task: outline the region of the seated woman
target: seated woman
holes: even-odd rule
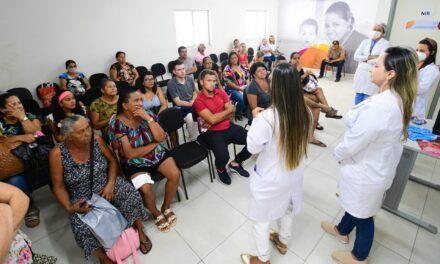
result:
[[[252,81],[246,90],[246,95],[249,106],[248,115],[248,124],[252,124],[252,111],[257,107],[263,108],[267,108],[270,104],[271,99],[270,88],[270,84],[268,80],[268,73],[266,65],[262,62],[257,62],[252,65],[250,72],[252,77]]]
[[[118,51],[115,56],[117,60],[117,62],[111,65],[110,70],[110,76],[112,80],[116,82],[120,81],[124,81],[128,82],[131,86],[135,86],[136,82],[137,78],[138,80],[139,75],[137,71],[134,66],[126,61],[126,56],[125,52],[121,51]]]
[[[268,67],[270,71],[272,68],[272,64],[275,60],[276,58],[274,54],[274,51],[266,38],[263,38],[261,43],[258,49],[264,53],[264,61],[268,63]]]
[[[222,72],[220,67],[217,64],[213,63],[212,59],[208,56],[209,57],[205,57],[202,62],[203,62],[202,66],[199,70],[197,74],[197,80],[198,88],[201,92],[202,88],[199,77],[201,72],[206,69],[212,70],[216,72],[217,74],[216,90],[217,89],[224,89],[223,85],[222,84],[219,80],[221,79]]]
[[[247,52],[246,45],[245,43],[241,43],[240,46],[239,53],[238,51],[238,56],[240,64],[244,66],[248,69],[249,69],[248,57]]]
[[[34,135],[37,131],[41,131],[41,124],[34,114],[26,112],[18,97],[10,93],[5,93],[0,95],[0,144],[5,143],[13,143],[18,142],[27,143],[31,143],[35,141],[35,137]],[[26,181],[24,172],[12,176],[2,180],[2,181],[17,187],[30,197],[31,190]],[[35,206],[31,198],[30,203],[25,219],[26,226],[31,227],[35,227],[40,223],[39,208]],[[7,165],[2,163],[2,167]]]
[[[147,71],[143,78],[142,86],[138,90],[142,95],[143,102],[143,106],[146,111],[150,111],[157,115],[168,107],[168,102],[165,97],[163,92],[158,86],[153,75],[151,71]]]
[[[56,142],[62,142],[64,139],[63,135],[60,132],[60,122],[66,117],[74,115],[80,115],[85,116],[85,111],[79,102],[75,97],[70,91],[65,91],[56,94],[52,99],[51,107],[52,113],[47,116],[47,120],[49,128]]]
[[[244,66],[239,63],[237,52],[231,52],[228,59],[228,63],[223,72],[222,78],[225,83],[225,90],[230,97],[232,101],[237,102],[236,106],[235,117],[236,120],[242,120],[242,115],[247,116],[247,111],[244,104],[243,97],[243,92],[249,83],[249,75],[248,71]]]
[[[204,44],[200,44],[198,47],[198,51],[196,55],[195,56],[195,63],[196,63],[198,68],[200,68],[202,66],[202,62],[205,57],[209,57],[208,53],[207,55],[206,52],[206,46]]]
[[[112,80],[106,79],[101,80],[101,88],[102,96],[94,101],[93,102],[90,107],[90,116],[92,124],[94,129],[100,129],[102,137],[107,140],[108,128],[110,120],[115,115],[117,110],[118,92],[115,84]]]
[[[32,263],[32,255],[27,237],[19,230],[21,224],[26,213],[26,210],[29,204],[29,198],[19,189],[11,185],[1,182],[0,183],[0,234],[2,234],[0,237],[0,263]]]
[[[64,90],[70,91],[78,98],[82,101],[85,92],[91,88],[90,84],[86,76],[81,72],[77,72],[77,65],[75,61],[71,60],[66,60],[65,64],[67,72],[63,73],[59,75],[61,89]]]
[[[133,226],[137,230],[141,244],[140,249],[144,255],[152,249],[152,243],[142,229],[142,221],[147,219],[147,214],[142,205],[141,197],[132,185],[123,178],[117,176],[119,166],[114,154],[100,136],[94,136],[88,120],[82,116],[74,115],[63,120],[61,127],[61,133],[65,137],[65,141],[54,147],[49,156],[54,195],[69,215],[73,233],[77,243],[84,251],[86,259],[95,254],[102,263],[112,263],[106,254],[102,246],[87,225],[76,215],[89,212],[91,207],[83,200],[90,199],[93,193],[98,194],[114,205],[121,213],[127,221],[129,226]],[[90,176],[90,159],[93,154],[93,182]]]
[[[177,222],[176,216],[170,208],[170,204],[179,184],[180,172],[173,158],[169,156],[166,150],[160,143],[166,138],[166,134],[156,121],[143,107],[141,94],[134,90],[129,90],[119,95],[117,115],[116,118],[111,120],[109,131],[109,137],[113,145],[118,151],[123,171],[127,179],[133,180],[137,177],[145,177],[145,173],[151,173],[157,171],[167,179],[165,187],[165,196],[160,212],[156,206],[156,198],[152,188],[152,184],[145,183],[139,189],[143,198],[144,204],[150,211],[154,217],[156,225],[161,232],[168,232]]]
[[[296,67],[300,74],[304,89],[304,94],[309,100],[305,99],[315,107],[319,107],[324,114],[325,112],[325,117],[329,118],[340,119],[343,117],[337,114],[338,110],[335,109],[329,105],[322,88],[317,86],[318,82],[316,76],[309,70],[305,71],[299,64],[300,60],[300,54],[297,52],[293,52],[291,55],[291,59],[290,63]]]

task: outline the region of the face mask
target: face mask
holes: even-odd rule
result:
[[[74,68],[70,68],[69,67],[68,72],[72,74],[76,72],[76,69]]]
[[[374,39],[378,39],[381,35],[382,33],[378,31],[373,31],[375,30],[371,31],[370,36],[370,38],[374,40]]]
[[[428,56],[424,53],[419,51],[415,52],[417,53],[418,59],[420,61],[424,61],[427,57]]]

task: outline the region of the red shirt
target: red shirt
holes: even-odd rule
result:
[[[230,101],[229,97],[224,90],[216,89],[214,91],[214,96],[210,97],[210,96],[205,95],[203,91],[199,94],[195,100],[193,105],[198,115],[202,110],[207,109],[214,114],[222,112],[225,110],[225,104]],[[227,130],[230,126],[230,119],[226,119],[216,124],[214,124],[207,130],[216,131]]]

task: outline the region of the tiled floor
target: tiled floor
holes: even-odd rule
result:
[[[145,223],[145,228],[153,243],[152,252],[146,255],[139,254],[142,263],[180,263],[189,264],[240,263],[239,253],[254,252],[255,245],[252,235],[252,224],[246,217],[249,199],[249,180],[233,174],[231,186],[222,185],[217,181],[209,182],[207,163],[202,163],[187,171],[187,182],[190,199],[180,203],[174,202],[172,206],[178,216],[178,225],[167,234],[159,233],[151,220]],[[272,263],[309,264],[332,263],[330,256],[331,252],[338,249],[351,249],[353,241],[348,246],[337,242],[322,231],[319,224],[321,220],[339,221],[343,214],[336,196],[339,167],[332,157],[333,148],[339,141],[345,129],[344,120],[327,119],[323,116],[319,122],[326,128],[321,132],[316,132],[317,137],[328,145],[326,149],[310,146],[304,180],[304,197],[303,212],[295,217],[293,238],[289,245],[289,252],[282,257],[273,247]],[[429,264],[440,263],[440,234],[435,235],[390,213],[381,210],[376,219],[375,241],[369,258],[370,263],[385,264]],[[41,189],[34,194],[35,200],[42,210],[42,223],[35,229],[22,228],[33,240],[35,251],[59,257],[59,263],[91,263],[97,259],[84,260],[82,252],[76,244],[71,231],[67,215],[57,203],[49,189]],[[409,181],[400,207],[427,221],[440,227],[440,192]],[[331,104],[343,114],[352,106],[354,94],[351,77],[347,76],[340,83],[336,83],[329,77],[320,81]],[[412,174],[440,183],[440,162],[420,154]],[[157,184],[158,202],[161,202],[164,186],[162,182]],[[246,162],[246,167],[250,168],[256,159],[253,158]]]

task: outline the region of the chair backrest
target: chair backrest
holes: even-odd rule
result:
[[[181,111],[177,108],[171,107],[173,108],[168,108],[161,112],[158,117],[159,123],[164,130],[164,131],[168,133],[173,132],[183,127],[184,121]]]
[[[86,106],[90,106],[93,102],[95,100],[99,98],[102,94],[101,90],[99,89],[91,89],[87,90],[84,96],[84,103]]]
[[[60,87],[56,83],[52,82],[45,82],[47,83],[42,83],[37,86],[36,89],[36,93],[43,106],[43,108],[49,109],[51,106],[51,102],[53,97],[56,93],[60,91]]]
[[[89,81],[92,88],[99,88],[101,83],[101,80],[104,79],[109,79],[109,77],[104,73],[95,73],[90,76]]]
[[[161,76],[165,74],[166,72],[165,66],[161,63],[156,63],[151,66],[151,70],[153,74],[154,77]]]
[[[209,55],[215,65],[218,61],[218,56],[215,54],[211,54]]]
[[[221,62],[222,72],[224,70],[228,63],[228,60],[224,60]]]
[[[14,88],[7,90],[7,92],[12,94],[16,96],[21,100],[19,101],[29,100],[33,100],[32,94],[31,93],[27,88],[19,87],[18,88]]]
[[[35,100],[31,99],[24,99],[26,100],[21,100],[23,106],[26,112],[27,112],[31,113],[35,115],[39,118],[41,118],[41,113],[42,113],[41,109],[39,105]]]
[[[131,87],[129,83],[125,81],[119,81],[115,83],[118,91],[118,94],[121,94],[122,92],[134,89],[135,88]]]
[[[222,63],[224,60],[228,60],[228,54],[226,52],[222,52],[221,54],[220,52],[219,59]]]
[[[248,56],[253,56],[254,54],[254,49],[251,47],[249,47],[247,53]]]
[[[143,66],[139,66],[135,67],[139,75],[139,78],[144,76],[148,71],[147,67]]]
[[[253,55],[249,56],[248,54],[247,60],[248,58],[248,63],[251,63],[254,57]]]

